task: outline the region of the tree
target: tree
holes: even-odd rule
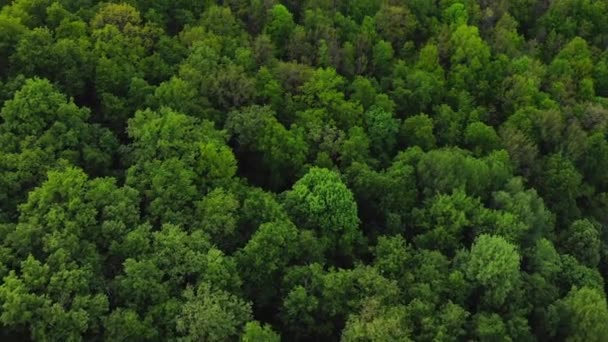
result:
[[[509,13],[505,13],[495,25],[493,39],[493,47],[496,52],[503,53],[510,57],[514,57],[518,55],[524,42],[524,38],[518,34],[518,23]]]
[[[598,290],[586,287],[580,288],[574,287],[565,298],[559,301],[551,308],[555,313],[557,321],[555,336],[564,336],[566,341],[603,341],[608,335],[608,328],[605,323],[608,318],[608,309],[606,305],[606,299]]]
[[[484,155],[498,148],[499,144],[499,138],[496,132],[492,127],[480,122],[475,122],[468,125],[464,133],[464,140],[468,148],[473,151],[477,155]]]
[[[97,126],[88,124],[89,110],[77,106],[54,88],[47,80],[31,79],[26,81],[22,88],[16,92],[12,100],[6,101],[0,113],[3,122],[0,127],[0,150],[2,154],[0,160],[2,179],[0,183],[2,203],[1,209],[12,215],[17,204],[24,199],[27,191],[41,182],[47,171],[65,162],[84,167],[90,173],[96,175],[104,174],[112,163],[112,154],[118,146],[116,140],[110,132]]]
[[[498,150],[483,159],[475,159],[462,150],[458,149],[437,149],[424,154],[416,166],[418,178],[418,186],[426,196],[430,197],[438,193],[451,193],[454,189],[463,188],[467,194],[484,198],[488,195],[486,191],[490,189],[498,189],[508,181],[511,177],[508,155]]]
[[[514,178],[508,182],[504,190],[493,193],[493,206],[499,209],[504,210],[515,215],[517,219],[527,226],[526,231],[518,238],[518,244],[523,247],[533,246],[540,238],[553,238],[554,232],[555,219],[554,215],[545,205],[543,200],[534,189],[525,189],[521,178]]]
[[[374,155],[379,156],[379,160],[388,160],[393,156],[394,150],[397,143],[397,137],[400,121],[394,118],[392,114],[379,107],[374,106],[364,113],[364,121],[368,136],[370,140],[371,151]]]
[[[139,227],[128,234],[124,242],[114,247],[115,252],[124,260],[122,271],[112,280],[111,287],[116,305],[123,308],[136,308],[144,324],[152,324],[160,336],[176,337],[190,328],[184,327],[176,330],[176,318],[185,307],[185,299],[181,295],[185,288],[203,283],[212,285],[214,291],[228,294],[239,293],[242,283],[237,272],[235,261],[211,245],[204,233],[199,230],[190,233],[175,225],[166,224],[156,231],[151,231],[150,225]],[[191,307],[192,311],[198,309]],[[195,303],[189,303],[195,307]]]
[[[434,148],[436,144],[436,140],[433,132],[434,128],[433,119],[425,114],[419,114],[405,119],[402,124],[400,133],[401,141],[405,143],[406,146],[418,146],[424,150],[428,151]]]
[[[101,324],[109,309],[109,301],[102,284],[105,274],[113,274],[115,258],[108,250],[114,244],[119,243],[139,219],[136,191],[128,187],[118,188],[114,179],[89,179],[83,171],[75,168],[66,168],[61,171],[49,171],[47,180],[39,187],[30,192],[27,202],[21,206],[18,224],[4,236],[2,248],[11,252],[12,257],[2,261],[9,263],[11,270],[0,288],[0,301],[3,305],[0,320],[5,327],[10,330],[28,327],[32,339],[48,340],[80,339],[89,334],[99,333]]]
[[[482,341],[505,340],[510,340],[508,334],[507,329],[503,321],[499,315],[495,313],[481,313],[475,316],[475,333],[476,337]]]
[[[440,194],[433,198],[430,198],[423,209],[414,209],[413,214],[418,235],[413,238],[418,248],[432,249],[440,251],[446,255],[451,256],[464,246],[461,244],[466,241],[466,237],[471,235],[474,228],[479,228],[485,224],[487,212],[478,199],[470,198],[461,190],[456,190],[450,195]]]
[[[299,232],[292,222],[286,221],[282,222],[270,222],[262,224],[243,248],[236,254],[240,272],[244,280],[245,289],[250,298],[255,298],[255,304],[266,309],[277,304],[277,296],[280,292],[280,282],[287,267],[301,259],[307,258],[304,254],[305,250],[314,251],[315,246],[305,246],[301,244],[310,242],[310,240],[304,240],[305,231]],[[308,258],[315,259],[311,254]]]
[[[346,174],[360,209],[359,210],[365,232],[368,237],[372,238],[383,233],[401,233],[410,220],[411,210],[416,204],[418,196],[416,181],[415,169],[402,157],[406,154],[402,153],[395,158],[391,166],[381,172],[373,171],[369,166],[359,163],[354,163],[348,169]]]
[[[463,135],[469,116],[468,114],[454,111],[450,106],[444,104],[439,107],[434,117],[433,118],[436,129],[435,131],[437,140],[440,145],[451,146],[457,146],[462,143]]]
[[[395,236],[380,236],[374,249],[374,266],[389,279],[393,279],[397,280],[402,278],[407,279],[403,276],[408,271],[407,265],[411,263],[413,259],[413,252],[411,247],[400,234]]]
[[[559,280],[555,282],[560,286],[562,293],[566,293],[574,286],[579,288],[586,287],[598,289],[599,290],[604,288],[604,280],[598,270],[590,268],[582,264],[573,256],[566,254],[560,255],[561,259],[562,270],[559,276]]]
[[[602,188],[608,181],[603,174],[595,172],[595,170],[602,169],[604,165],[608,166],[608,142],[602,133],[596,133],[587,137],[586,147],[586,151],[582,156],[580,163],[579,169],[584,177],[586,182],[597,188]]]
[[[380,77],[387,74],[390,70],[391,63],[394,56],[394,52],[392,47],[390,43],[380,39],[380,41],[374,45],[373,52],[373,57],[372,62],[374,69],[376,75]]]
[[[241,65],[229,64],[218,70],[214,77],[209,79],[209,84],[207,89],[210,93],[212,102],[220,110],[230,110],[244,105],[250,102],[254,95],[254,90],[255,84],[253,79],[247,75],[246,71]]]
[[[289,184],[300,172],[307,157],[307,148],[302,132],[296,128],[288,130],[277,120],[275,112],[268,107],[251,106],[230,113],[226,122],[226,129],[233,137],[237,146],[235,150],[240,160],[247,165],[259,165],[259,167],[248,168],[247,173],[252,181],[269,186],[274,189],[282,189],[285,183]]]
[[[398,104],[400,112],[411,113],[430,112],[433,106],[437,105],[442,99],[445,84],[444,71],[440,63],[440,57],[439,50],[435,44],[430,43],[421,48],[416,64],[412,67],[407,66],[403,61],[396,61],[390,80],[393,88],[391,93]]]
[[[503,145],[508,152],[515,169],[525,176],[528,176],[537,168],[535,163],[539,153],[538,147],[533,140],[520,130],[512,128],[504,128],[500,130],[501,141]]]
[[[281,49],[286,46],[288,41],[290,38],[295,27],[293,16],[287,8],[281,4],[277,4],[272,7],[269,12],[269,19],[267,25],[266,23],[265,31],[271,38],[274,44]]]
[[[407,322],[408,314],[405,307],[401,306],[391,307],[386,307],[373,298],[367,301],[359,314],[351,316],[342,332],[341,341],[345,342],[365,340],[378,341],[382,340],[399,341],[403,342],[412,341],[409,329]]]
[[[594,86],[592,78],[593,67],[593,63],[588,45],[586,41],[580,37],[576,37],[571,41],[562,49],[549,66],[548,75],[548,87],[550,92],[560,101],[565,102],[573,98],[584,100],[589,100],[595,95]]]
[[[17,44],[20,40],[21,35],[26,32],[26,28],[18,18],[0,13],[0,26],[2,34],[0,37],[0,59],[0,73],[4,74],[9,66],[9,58],[13,53]]]
[[[194,229],[199,229],[206,234],[215,245],[224,248],[231,245],[230,241],[233,239],[237,232],[237,214],[240,204],[234,193],[221,188],[215,188],[209,192],[206,196],[196,203],[195,215],[197,221],[194,225]]]
[[[580,196],[582,177],[571,162],[560,154],[554,154],[549,156],[544,163],[544,170],[540,184],[539,190],[547,204],[558,216],[567,223],[571,222],[579,216],[580,212],[576,203],[576,199]]]
[[[381,7],[374,17],[377,31],[381,37],[391,43],[392,46],[398,51],[400,51],[407,39],[411,37],[418,24],[416,18],[406,6],[393,6],[386,4]]]
[[[249,304],[231,294],[221,290],[217,290],[207,283],[203,283],[195,289],[189,288],[185,290],[183,296],[186,301],[177,320],[177,329],[187,341],[222,341],[240,336],[243,331],[245,325],[251,318],[251,308]]]
[[[384,278],[378,271],[371,267],[359,266],[352,269],[324,272],[318,263],[305,266],[292,268],[284,279],[285,288],[287,295],[284,300],[281,312],[281,317],[288,330],[295,336],[313,338],[328,338],[335,334],[338,339],[340,332],[337,328],[344,326],[349,316],[359,312],[366,303],[366,299],[374,299],[383,307],[393,306],[395,297],[400,295],[400,291],[395,282]],[[401,336],[401,331],[395,333]]]
[[[605,4],[588,1],[563,1],[558,3],[551,3],[547,10],[540,19],[540,24],[537,29],[543,29],[549,33],[545,43],[546,54],[554,53],[569,40],[578,36],[596,43],[600,43],[606,39],[606,33],[608,28],[601,19],[608,9],[606,8]]]
[[[196,89],[189,83],[178,77],[173,77],[169,80],[161,83],[154,91],[153,99],[155,106],[159,108],[168,107],[178,112],[187,114],[204,120],[209,113],[208,107],[211,106],[204,97],[200,97]]]
[[[358,101],[362,105],[364,109],[368,110],[374,103],[376,99],[377,92],[372,83],[370,79],[360,76],[356,76],[353,81],[350,87],[351,89],[351,93],[350,98]]]
[[[352,127],[360,124],[363,112],[360,105],[346,100],[341,88],[344,86],[345,82],[344,78],[336,73],[335,69],[329,68],[315,70],[308,81],[303,84],[300,88],[302,94],[296,98],[305,108],[315,108],[324,109],[327,113],[326,123],[333,123],[339,128],[343,129]],[[301,121],[300,125],[305,128],[311,124]]]
[[[409,324],[416,327],[412,335],[416,339],[426,340],[455,341],[463,337],[465,332],[463,328],[469,315],[464,309],[450,301],[441,307],[432,305],[419,299],[413,299],[407,306],[408,318]]]
[[[214,4],[210,6],[207,6],[202,15],[200,21],[201,25],[207,30],[218,36],[233,37],[237,37],[243,33],[242,23],[236,18],[230,7],[226,6],[218,6]]]
[[[561,259],[552,242],[546,239],[537,240],[530,262],[531,271],[532,270],[547,279],[554,279],[561,270],[562,266]]]
[[[467,10],[467,6],[464,3],[460,2],[453,3],[447,2],[445,6],[447,6],[443,11],[442,15],[443,17],[443,21],[447,23],[448,25],[456,27],[467,24],[469,20],[469,14]]]
[[[102,108],[100,116],[104,122],[108,123],[117,134],[124,134],[125,125],[128,115],[137,109],[137,105],[130,103],[125,97],[129,94],[132,82],[134,78],[144,79],[146,75],[145,64],[146,59],[158,42],[162,34],[162,30],[148,23],[142,26],[139,12],[129,4],[107,4],[100,7],[91,23],[94,28],[91,35],[93,43],[94,77],[95,95]]]
[[[489,90],[488,78],[485,73],[490,62],[490,50],[486,43],[481,39],[477,27],[465,25],[460,25],[452,34],[450,39],[451,49],[451,56],[450,60],[452,64],[451,72],[449,77],[450,83],[459,90],[463,90],[472,93],[480,93],[476,96],[481,97]]]
[[[208,121],[200,122],[196,119],[176,112],[168,108],[162,108],[157,112],[149,110],[139,111],[129,121],[128,133],[133,140],[132,147],[133,165],[128,169],[126,182],[141,191],[146,201],[145,211],[154,222],[182,224],[192,224],[194,203],[216,187],[227,187],[236,173],[236,161],[232,152],[225,143],[225,132],[215,130],[212,123]]]
[[[243,333],[241,337],[241,342],[255,342],[259,341],[276,342],[280,342],[280,336],[272,330],[272,328],[268,325],[262,325],[256,321],[252,322],[249,322],[245,325]]]
[[[318,168],[312,168],[306,175],[296,182],[292,188],[284,194],[283,202],[288,213],[298,227],[316,231],[320,239],[324,250],[329,253],[347,256],[352,255],[361,237],[358,227],[359,221],[357,214],[357,206],[352,193],[342,182],[338,174],[330,170]]]
[[[158,338],[158,333],[150,320],[142,320],[139,316],[137,312],[131,309],[126,309],[118,308],[111,312],[104,325],[108,338],[120,340],[119,339],[138,341],[144,341],[150,339]]]
[[[267,192],[261,189],[248,186],[242,184],[237,189],[237,193],[240,205],[238,212],[238,221],[237,225],[239,229],[239,233],[233,238],[236,246],[244,246],[261,224],[269,222],[288,220],[288,216],[275,194]]]
[[[483,295],[484,301],[484,305],[490,308],[499,307],[503,305],[509,294],[519,286],[520,278],[520,257],[515,246],[509,243],[503,238],[484,234],[478,237],[471,248],[469,260],[466,266],[466,274],[468,278],[476,284],[484,289]]]
[[[114,280],[113,288],[116,293],[118,298],[123,305],[136,308],[138,312],[143,312],[145,315],[150,308],[156,306],[160,309],[169,299],[170,291],[168,284],[162,282],[163,273],[154,263],[152,260],[145,260],[139,261],[132,258],[127,258],[123,264],[123,273],[117,276]],[[156,328],[162,331],[160,327],[170,322],[155,322],[160,324]],[[149,319],[154,320],[151,314]],[[161,316],[160,320],[166,318]]]
[[[128,29],[127,25],[136,26],[141,23],[140,13],[133,7],[127,4],[112,4],[110,3],[100,8],[91,21],[91,27],[94,29],[98,29],[108,25],[113,25],[122,30]]]
[[[210,119],[217,123],[219,127],[223,126],[225,117],[221,115],[219,111],[227,112],[251,102],[255,95],[255,81],[251,76],[251,70],[255,64],[254,55],[242,34],[240,26],[233,17],[229,9],[212,6],[206,12],[205,23],[200,26],[192,27],[182,33],[182,40],[190,46],[186,60],[179,67],[179,77],[189,84],[200,98],[197,102],[207,104],[205,119]],[[231,34],[223,34],[222,32],[208,33],[217,30],[221,31],[220,26]],[[205,74],[199,71],[206,70]]]
[[[501,89],[503,100],[502,106],[507,113],[513,113],[520,109],[530,106],[534,106],[543,107],[550,103],[548,94],[541,92],[541,86],[546,74],[546,66],[539,61],[527,56],[523,56],[512,60],[510,64],[507,68],[507,75],[502,83]]]
[[[597,227],[587,219],[573,221],[568,230],[564,231],[562,238],[563,251],[577,258],[582,264],[592,268],[596,268],[600,260],[600,233]]]

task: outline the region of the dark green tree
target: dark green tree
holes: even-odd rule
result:
[[[87,108],[80,108],[53,87],[46,79],[29,79],[15,95],[12,100],[6,101],[0,112],[1,121],[0,128],[0,167],[1,210],[7,215],[13,215],[17,204],[25,199],[28,191],[42,181],[47,171],[64,163],[82,166],[90,173],[100,175],[107,173],[113,162],[113,154],[117,147],[116,138],[107,130],[88,123],[90,112]]]

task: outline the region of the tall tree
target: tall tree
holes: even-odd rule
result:
[[[325,251],[331,255],[352,256],[361,239],[361,234],[358,228],[359,224],[359,219],[357,215],[357,206],[352,193],[341,180],[339,174],[326,169],[312,168],[307,174],[294,184],[293,188],[285,193],[283,202],[287,211],[297,226],[316,231]]]

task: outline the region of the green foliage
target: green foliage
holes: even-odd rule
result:
[[[564,232],[562,245],[566,254],[569,254],[577,258],[582,264],[592,268],[597,267],[600,259],[600,233],[594,224],[587,220],[577,220],[572,223],[567,231]]]
[[[507,297],[518,286],[520,279],[520,256],[514,246],[501,237],[486,235],[481,235],[475,240],[470,252],[469,260],[466,266],[466,276],[477,285],[485,289],[484,294],[484,304],[490,307],[499,307],[504,304]]]
[[[414,168],[403,161],[395,160],[391,166],[381,172],[372,171],[365,164],[355,163],[349,168],[347,175],[357,201],[360,205],[359,213],[365,221],[369,222],[375,227],[363,227],[372,237],[385,230],[389,232],[398,233],[403,232],[403,227],[408,221],[411,210],[415,205],[417,194]]]
[[[118,188],[113,179],[102,179],[88,180],[84,171],[74,168],[68,168],[62,171],[49,171],[48,178],[40,187],[31,191],[27,202],[20,207],[19,223],[7,233],[3,242],[3,248],[11,251],[12,257],[3,261],[11,265],[12,269],[0,288],[0,300],[2,304],[0,319],[9,330],[27,326],[32,338],[38,340],[78,339],[81,334],[99,332],[102,318],[108,311],[108,298],[101,288],[102,276],[111,269],[113,256],[107,253],[109,247],[123,240],[128,231],[139,219],[137,204],[137,192],[129,188]]]
[[[490,61],[490,50],[486,43],[480,38],[478,28],[473,26],[461,25],[452,33],[450,40],[451,52],[450,62],[452,63],[452,69],[449,78],[451,84],[458,89],[471,92],[477,92],[484,93],[488,91],[488,78],[485,74],[489,69],[488,65]]]
[[[420,51],[417,62],[414,68],[409,68],[403,61],[397,62],[393,69],[393,73],[391,76],[391,81],[393,89],[391,93],[398,104],[401,110],[414,113],[431,111],[432,107],[437,105],[444,93],[444,87],[445,83],[444,74],[444,70],[440,63],[440,59],[439,50],[435,44],[429,43],[423,47]]]
[[[408,146],[418,146],[426,151],[433,149],[437,143],[433,133],[434,127],[433,119],[424,114],[414,116],[410,117],[403,121],[400,134],[403,142]]]
[[[454,255],[456,251],[462,248],[461,241],[465,240],[465,236],[470,236],[474,228],[484,225],[485,218],[488,214],[482,207],[481,203],[477,200],[469,197],[461,190],[457,191],[450,195],[445,195],[441,194],[430,200],[424,209],[414,209],[414,216],[418,234],[414,240],[419,248],[432,249],[436,249],[447,255]]]
[[[128,29],[127,25],[136,26],[141,23],[140,13],[135,8],[126,4],[107,4],[99,9],[91,21],[91,28],[96,29],[101,28],[107,25],[113,25],[122,30]]]
[[[575,201],[581,195],[581,184],[582,178],[580,174],[568,159],[559,154],[555,154],[548,157],[545,163],[540,189],[550,208],[567,221],[571,220],[579,215],[579,211]]]
[[[399,51],[403,46],[406,40],[411,37],[418,24],[416,19],[407,6],[392,6],[387,4],[382,6],[376,14],[374,18],[377,30],[380,36],[388,41],[394,47]]]
[[[374,106],[364,114],[364,121],[367,132],[372,148],[371,152],[379,158],[382,159],[388,159],[394,152],[397,141],[397,135],[399,128],[399,120],[395,119],[391,113],[379,107]]]
[[[286,7],[278,3],[277,5],[273,6],[269,14],[269,20],[265,28],[266,33],[271,37],[273,43],[278,47],[284,47],[290,38],[295,27],[292,15]]]
[[[270,222],[261,225],[245,246],[237,255],[237,259],[242,276],[245,282],[245,288],[252,298],[256,298],[256,304],[262,306],[271,306],[277,299],[276,297],[280,290],[279,285],[286,268],[299,260],[315,260],[314,256],[306,253],[318,253],[317,248],[323,248],[315,244],[309,246],[305,244],[316,241],[307,237],[307,231],[298,232],[297,228],[290,222]]]
[[[481,122],[476,122],[468,125],[465,130],[464,135],[464,140],[467,146],[472,151],[477,155],[484,155],[496,149],[499,145],[499,137],[493,128]]]
[[[476,337],[483,341],[504,340],[509,341],[510,339],[508,335],[507,328],[502,320],[499,315],[495,314],[481,313],[475,317],[475,333]]]
[[[511,57],[518,56],[524,42],[524,38],[518,33],[518,23],[509,13],[505,13],[497,23],[494,29],[493,46],[495,51],[499,53],[503,53]]]
[[[70,341],[607,341],[606,278],[608,274],[608,69],[608,3],[604,0],[407,0],[283,0],[170,1],[0,0],[0,340]]]
[[[361,237],[358,228],[360,222],[357,213],[357,206],[352,193],[342,182],[338,174],[326,169],[312,168],[308,173],[294,184],[293,188],[284,194],[284,205],[291,218],[300,227],[316,231],[321,239],[322,248],[329,253],[342,253],[347,256],[352,254]]]
[[[252,322],[248,322],[245,326],[244,331],[241,337],[241,342],[256,342],[260,341],[275,342],[280,342],[280,336],[276,333],[267,325],[261,325],[256,321]]]
[[[337,322],[344,322],[349,316],[358,312],[366,303],[366,299],[373,298],[386,306],[394,302],[394,298],[400,295],[400,291],[395,282],[384,278],[375,268],[360,266],[353,269],[324,272],[319,264],[312,264],[308,266],[294,268],[285,276],[284,283],[288,293],[283,303],[282,318],[288,331],[300,337],[309,337],[328,338],[335,330],[333,325]]]
[[[307,153],[307,148],[302,132],[295,128],[288,130],[276,119],[276,114],[268,107],[253,106],[229,114],[226,124],[227,131],[234,136],[237,146],[236,150],[243,155],[262,155],[258,158],[252,158],[246,162],[259,166],[250,168],[251,174],[250,178],[254,179],[258,176],[266,176],[258,181],[262,184],[266,184],[275,189],[283,187],[286,182],[293,181],[295,177],[302,169]]]
[[[40,79],[29,79],[15,95],[12,100],[6,101],[0,112],[2,123],[0,127],[1,175],[0,188],[1,210],[7,210],[7,214],[12,214],[17,204],[24,200],[29,190],[41,182],[47,171],[61,165],[63,161],[81,166],[95,174],[105,173],[112,163],[112,154],[117,147],[116,139],[106,129],[87,123],[90,113],[88,109],[78,107],[55,89],[48,81]]]
[[[410,337],[410,333],[407,328],[407,312],[404,306],[387,308],[383,306],[375,299],[370,299],[364,305],[360,313],[350,317],[340,339],[345,342],[352,341],[359,341],[363,340],[372,341],[388,340],[393,341],[412,341]]]
[[[559,100],[565,101],[576,95],[580,100],[590,100],[594,95],[594,91],[593,80],[590,78],[593,71],[593,63],[587,42],[578,36],[571,41],[562,49],[549,66],[548,72],[550,76],[547,82],[550,82],[549,91]]]
[[[377,92],[372,83],[369,79],[361,76],[357,76],[354,80],[351,85],[351,99],[357,100],[365,109],[369,109],[374,103],[376,99]]]
[[[148,204],[146,211],[154,222],[192,224],[193,216],[192,210],[194,202],[216,187],[228,186],[236,171],[236,162],[231,150],[225,145],[225,133],[214,129],[212,123],[206,121],[200,122],[194,118],[173,111],[164,107],[158,112],[147,110],[137,112],[129,122],[128,134],[134,140],[132,145],[133,165],[127,170],[127,183],[138,189],[144,196]]]
[[[566,341],[602,341],[608,334],[608,328],[605,323],[608,318],[608,310],[605,297],[595,289],[584,287],[579,289],[575,287],[568,294],[565,298],[557,302],[552,308],[556,316],[557,322],[555,334],[564,337]]]
[[[177,320],[177,328],[178,332],[182,333],[185,341],[222,341],[239,336],[244,327],[245,323],[250,319],[251,315],[249,305],[238,298],[230,294],[220,290],[214,290],[208,283],[203,283],[195,290],[188,288],[184,292],[185,303]]]
[[[14,53],[17,44],[20,40],[21,35],[26,32],[26,27],[22,23],[20,19],[16,17],[0,13],[0,25],[2,33],[0,37],[0,49],[1,53],[0,64],[0,71],[5,72],[9,62],[8,58]]]
[[[542,199],[533,189],[525,189],[520,178],[514,178],[505,186],[505,190],[494,193],[493,198],[494,206],[515,215],[519,221],[526,225],[526,230],[520,237],[518,243],[523,247],[527,247],[533,245],[542,237],[553,237],[554,233],[554,216],[546,207]]]
[[[462,188],[468,193],[477,196],[483,197],[495,184],[502,186],[509,176],[510,172],[508,165],[508,160],[504,160],[504,156],[499,153],[490,155],[485,159],[480,159],[474,158],[466,154],[463,150],[457,149],[437,149],[429,152],[422,156],[420,160],[417,164],[418,184],[425,196],[430,197],[438,193],[450,193],[455,189]]]
[[[383,40],[380,40],[373,48],[373,60],[372,62],[374,69],[376,75],[381,76],[387,74],[390,70],[391,62],[394,56],[394,52],[392,47],[390,43]]]

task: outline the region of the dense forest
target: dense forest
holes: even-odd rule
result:
[[[608,341],[608,0],[129,0],[110,2],[87,0],[0,0],[0,339],[4,341],[315,341]]]

